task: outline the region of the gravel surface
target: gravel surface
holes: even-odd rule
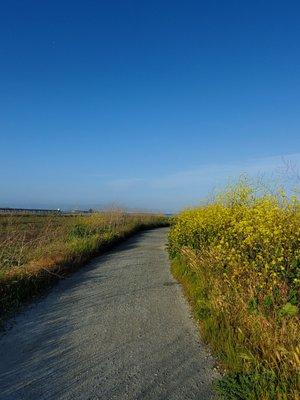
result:
[[[0,400],[31,400],[51,399],[56,400],[99,399],[108,400],[113,399],[190,400],[195,399],[204,400],[214,398],[211,387],[213,379],[217,377],[213,361],[199,338],[198,332],[180,287],[170,274],[168,257],[165,249],[168,227],[139,233],[109,253],[94,260],[85,267],[58,283],[48,295],[28,307],[13,320],[9,321],[7,329],[0,337]]]

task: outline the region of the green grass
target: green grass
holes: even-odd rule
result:
[[[169,220],[163,216],[144,214],[129,214],[117,211],[86,215],[34,215],[30,214],[22,215],[0,215],[0,320],[4,320],[24,302],[41,293],[41,291],[84,264],[93,257],[102,253],[123,240],[141,230],[169,225]]]
[[[214,354],[225,373],[222,379],[216,383],[216,389],[219,394],[221,399],[228,400],[299,400],[299,374],[295,373],[280,376],[275,370],[268,368],[253,355],[247,345],[247,339],[242,331],[240,333],[232,323],[232,316],[225,313],[221,310],[216,309],[212,296],[212,292],[205,275],[198,271],[193,270],[185,258],[178,256],[172,259],[171,270],[173,275],[183,286],[186,295],[192,307],[195,319],[198,321],[202,337],[206,343],[208,343],[213,350]]]

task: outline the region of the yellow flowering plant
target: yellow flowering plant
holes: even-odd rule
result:
[[[296,197],[289,197],[281,190],[274,194],[258,194],[255,188],[243,182],[217,196],[213,202],[200,207],[183,211],[175,219],[169,235],[169,251],[173,261],[173,273],[185,286],[201,324],[204,337],[210,342],[220,356],[222,365],[233,373],[252,376],[247,380],[249,388],[245,389],[245,397],[229,397],[226,384],[222,381],[226,399],[295,399],[298,394],[298,372],[300,367],[299,328],[300,242],[300,203]],[[253,385],[257,381],[256,372],[259,376],[258,380],[261,385]],[[248,389],[254,395],[246,395]],[[279,394],[270,394],[272,390]]]

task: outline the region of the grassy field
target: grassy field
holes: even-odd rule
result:
[[[24,301],[39,293],[42,289],[72,270],[84,263],[92,257],[107,249],[114,244],[140,230],[164,225],[168,223],[167,219],[163,216],[146,214],[128,214],[120,211],[104,212],[87,215],[68,215],[0,214],[0,316],[4,317],[14,310]]]
[[[230,189],[210,203],[201,207],[184,211],[176,218],[170,232],[169,243],[169,251],[173,260],[172,269],[176,278],[183,283],[187,295],[190,300],[204,338],[210,344],[224,369],[225,375],[218,384],[219,393],[225,400],[278,400],[299,399],[300,344],[299,305],[300,259],[300,202],[295,198],[288,198],[282,191],[274,195],[264,194],[258,195],[252,187],[242,184]]]

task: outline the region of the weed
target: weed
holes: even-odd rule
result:
[[[183,283],[188,297],[192,303],[196,318],[199,320],[204,339],[210,343],[223,367],[228,373],[219,384],[219,389],[225,399],[270,400],[299,399],[300,341],[299,330],[300,238],[300,204],[296,198],[288,199],[282,191],[276,195],[265,194],[259,196],[251,186],[241,184],[220,195],[211,203],[201,207],[184,211],[177,217],[169,235],[169,251],[173,261],[172,272]]]

